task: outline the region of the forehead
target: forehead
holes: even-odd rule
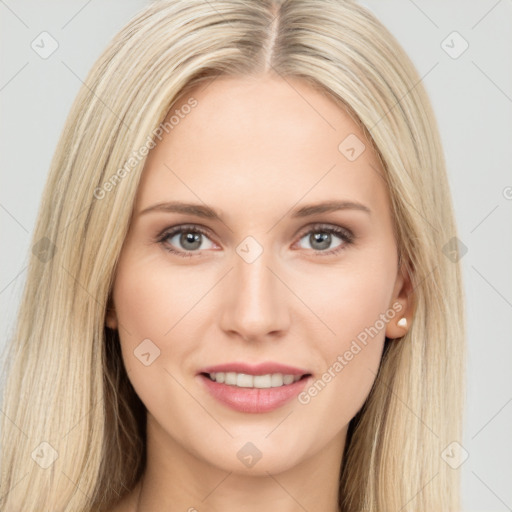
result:
[[[172,126],[148,156],[139,192],[141,207],[147,206],[150,201],[177,199],[190,200],[199,198],[217,205],[216,196],[233,206],[261,208],[263,200],[269,206],[275,202],[294,204],[307,194],[307,201],[341,198],[363,201],[370,203],[386,202],[387,191],[378,159],[361,129],[351,116],[327,94],[296,78],[244,77],[218,77],[211,82],[190,91],[170,110],[168,119],[172,118]],[[192,108],[184,106],[194,104]]]

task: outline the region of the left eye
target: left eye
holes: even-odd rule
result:
[[[350,242],[349,237],[340,230],[326,227],[328,228],[314,229],[307,232],[300,240],[306,240],[306,249],[311,249],[316,251],[327,252],[335,252],[335,249],[339,248],[344,244]],[[337,244],[333,245],[331,244],[337,240]],[[329,248],[329,251],[325,250]]]

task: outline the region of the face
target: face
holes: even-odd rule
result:
[[[384,344],[406,332],[396,322],[407,314],[407,282],[399,270],[389,197],[378,160],[362,132],[347,113],[325,95],[297,79],[220,77],[183,100],[170,130],[149,154],[141,179],[130,229],[121,253],[113,289],[113,311],[107,316],[107,325],[119,331],[123,359],[131,383],[148,410],[148,436],[200,462],[228,471],[261,473],[287,470],[325,451],[341,456],[348,424],[366,400],[379,367]],[[192,96],[197,102],[193,108],[182,108]],[[262,458],[251,468],[251,456]]]

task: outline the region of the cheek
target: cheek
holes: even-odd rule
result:
[[[192,267],[176,265],[171,267],[163,255],[158,253],[142,257],[134,249],[132,254],[128,254],[120,260],[113,292],[123,360],[130,379],[143,399],[146,389],[162,386],[162,375],[166,381],[168,376],[165,370],[172,374],[187,373],[190,355],[199,350],[209,323],[202,320],[213,315],[209,292],[213,290],[219,278],[214,272],[205,272]]]
[[[206,284],[179,270],[172,272],[160,261],[153,257],[121,261],[119,267],[114,287],[114,301],[118,322],[119,333],[124,364],[134,385],[145,388],[157,385],[165,367],[172,371],[171,355],[173,360],[181,360],[184,356],[184,351],[191,351],[193,347],[190,342],[193,337],[192,333],[179,331],[182,325],[186,324],[187,314],[204,294]],[[179,334],[188,336],[180,343],[175,343]]]
[[[354,266],[336,270],[330,269],[328,274],[311,279],[306,284],[306,295],[310,306],[330,329],[326,330],[329,347],[339,350],[346,349],[352,340],[358,338],[364,342],[366,332],[368,339],[377,338],[383,338],[386,324],[385,319],[393,318],[395,313],[390,304],[396,277],[392,268],[381,265],[361,265],[358,269]]]
[[[136,392],[151,413],[163,414],[167,410],[168,402],[179,403],[183,410],[194,410],[194,403],[188,395],[184,393],[175,379],[181,380],[179,374],[180,362],[186,360],[189,353],[197,349],[196,342],[200,338],[189,321],[187,314],[198,309],[197,302],[208,291],[207,284],[180,269],[172,271],[162,262],[153,257],[121,261],[114,286],[114,300],[118,323],[122,357],[129,378]]]
[[[121,262],[114,288],[114,299],[117,316],[126,339],[135,342],[147,338],[163,341],[171,338],[171,332],[205,294],[211,286],[206,278],[202,278],[181,268],[177,268],[171,271],[162,258],[150,257],[132,262]]]
[[[389,307],[395,279],[392,269],[380,265],[368,265],[362,271],[355,268],[334,273],[335,277],[328,280],[329,288],[323,288],[323,293],[316,287],[310,290],[309,298],[312,309],[316,308],[320,317],[335,334],[317,338],[317,353],[321,362],[320,374],[309,388],[305,388],[302,403],[319,411],[328,409],[333,418],[332,433],[341,425],[347,424],[362,406],[370,391],[378,371],[384,346],[386,323],[394,318],[396,314],[395,310]],[[321,412],[313,416],[322,417]]]

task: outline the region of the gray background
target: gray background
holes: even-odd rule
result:
[[[462,466],[464,512],[512,511],[512,343],[510,338],[512,310],[512,0],[453,1],[429,0],[364,0],[363,4],[372,10],[399,40],[414,62],[433,103],[443,141],[461,241],[467,249],[462,261],[467,301],[469,344],[467,403],[463,445],[469,456]],[[2,60],[0,82],[0,147],[2,159],[0,195],[0,215],[2,258],[0,269],[0,290],[1,350],[12,329],[24,280],[31,236],[51,158],[70,106],[89,69],[109,40],[147,2],[142,0],[69,0],[65,2],[0,0],[0,55]],[[58,49],[46,59],[41,58],[30,45],[44,30],[58,42]],[[444,51],[461,52],[463,41],[452,35],[456,30],[470,47],[454,59]]]

